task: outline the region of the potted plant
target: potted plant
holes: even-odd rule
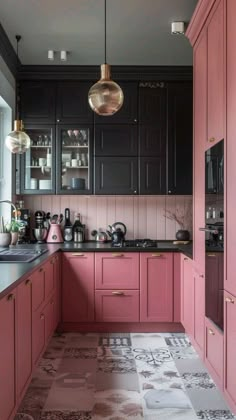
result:
[[[3,217],[1,217],[0,228],[0,246],[3,246],[16,245],[16,244],[18,240],[18,233],[20,229],[22,226],[22,222],[14,219],[13,218],[11,222],[4,223]]]
[[[2,216],[1,215],[0,222],[0,247],[5,247],[10,245],[11,241],[11,234],[4,223],[4,220]]]

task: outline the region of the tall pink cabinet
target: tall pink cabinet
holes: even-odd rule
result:
[[[236,108],[236,27],[235,23],[236,9],[236,0],[199,0],[186,34],[193,46],[194,66],[194,201],[194,258],[193,265],[200,274],[201,282],[204,283],[205,267],[204,243],[205,237],[198,229],[205,224],[204,205],[205,184],[204,173],[205,150],[224,138],[224,163],[225,187],[224,224],[224,292],[224,328],[224,332],[220,331],[206,316],[204,328],[204,352],[203,357],[207,366],[226,397],[232,409],[236,414],[236,363],[235,354],[236,332],[236,280],[235,271],[236,227],[235,215],[236,201],[236,126],[235,122]],[[200,340],[202,343],[202,335],[200,330]]]

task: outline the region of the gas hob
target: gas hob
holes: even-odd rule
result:
[[[117,247],[138,248],[156,248],[158,247],[157,240],[145,239],[136,239],[134,240],[126,240],[119,244],[114,244],[113,246]]]

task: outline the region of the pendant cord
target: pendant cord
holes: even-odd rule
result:
[[[15,119],[18,120],[20,119],[19,106],[20,99],[19,90],[19,84],[16,77],[16,89],[15,106]],[[17,42],[16,50],[17,60],[17,72],[19,68],[19,43],[21,39],[21,37],[20,35],[16,35],[15,37]]]
[[[105,41],[104,39],[105,43],[105,65],[107,62],[107,53],[106,38],[107,31],[106,24],[106,0],[104,0],[104,16],[105,32]]]

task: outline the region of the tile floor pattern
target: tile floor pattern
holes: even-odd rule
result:
[[[54,334],[36,370],[31,383],[17,414],[14,420],[143,420],[211,420],[236,419],[226,405],[215,385],[189,341],[186,335],[182,334],[162,333],[118,333],[104,334],[88,333],[84,334],[74,333]]]

